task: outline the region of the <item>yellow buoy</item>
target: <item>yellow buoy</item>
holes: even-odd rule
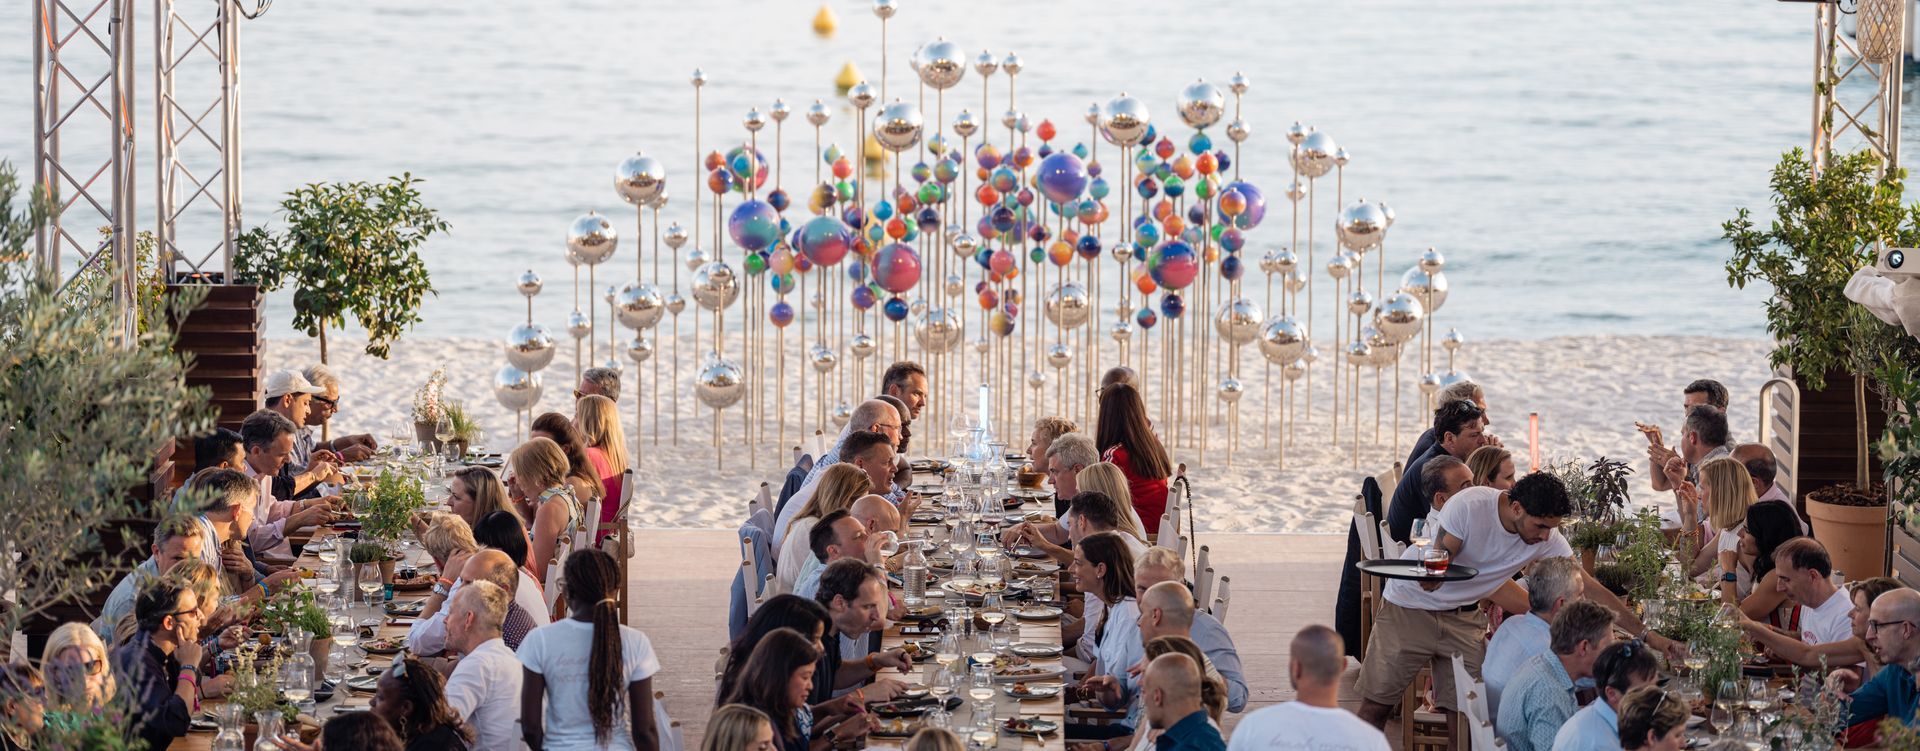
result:
[[[819,37],[831,37],[837,29],[837,16],[828,4],[823,3],[812,20],[812,28]]]
[[[859,70],[851,61],[847,61],[834,79],[835,85],[842,94],[865,79]]]

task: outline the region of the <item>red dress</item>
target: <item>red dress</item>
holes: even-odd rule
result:
[[[603,496],[599,523],[603,525],[611,523],[617,513],[623,490],[624,473],[612,473],[604,450],[598,447],[588,446],[586,452],[602,482],[605,495]],[[614,531],[610,529],[599,529],[594,538],[597,544]]]
[[[1150,478],[1137,474],[1124,446],[1117,444],[1104,450],[1102,459],[1116,465],[1127,479],[1133,507],[1150,539],[1157,534],[1159,523],[1165,512],[1168,487],[1167,477]]]

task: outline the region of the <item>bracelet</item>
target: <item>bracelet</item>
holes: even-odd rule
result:
[[[193,684],[197,689],[198,685],[199,677],[196,669],[184,667],[177,673],[176,680],[185,680]]]
[[[1723,573],[1722,580],[1723,583],[1737,583],[1738,579],[1736,574],[1731,572]]]
[[[262,591],[263,597],[271,597],[271,592],[265,581],[263,579],[258,585]]]
[[[871,672],[877,672],[878,670],[875,664],[875,656],[873,653],[869,653],[865,658],[864,662],[867,669]]]

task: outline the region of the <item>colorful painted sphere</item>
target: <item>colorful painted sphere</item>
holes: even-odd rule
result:
[[[875,282],[882,288],[897,295],[911,290],[919,281],[922,273],[920,257],[914,248],[903,243],[891,243],[882,248],[875,256],[873,274]]]
[[[729,216],[728,225],[729,234],[737,245],[749,251],[760,251],[770,246],[779,239],[780,231],[778,210],[766,202],[758,200],[747,200],[736,206]]]
[[[814,264],[822,266],[833,266],[845,257],[853,242],[852,233],[846,224],[830,216],[820,216],[809,220],[799,229],[796,244],[802,253]]]
[[[1047,157],[1040,162],[1035,179],[1035,184],[1047,199],[1057,204],[1063,204],[1076,199],[1085,191],[1089,181],[1085,165],[1079,157],[1067,152],[1058,152]]]
[[[1199,273],[1199,259],[1197,253],[1187,243],[1175,241],[1158,246],[1148,260],[1148,268],[1154,283],[1172,290],[1182,289],[1192,283]]]
[[[768,310],[769,321],[776,327],[785,328],[793,322],[795,315],[794,307],[785,300],[778,300]]]

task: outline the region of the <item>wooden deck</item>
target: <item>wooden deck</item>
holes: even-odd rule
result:
[[[631,563],[632,625],[648,633],[664,668],[655,681],[656,690],[666,691],[668,711],[682,725],[689,748],[696,747],[712,705],[715,663],[726,638],[728,588],[739,561],[738,543],[727,530],[640,530],[636,538],[639,554]],[[1230,578],[1232,599],[1226,624],[1243,659],[1251,694],[1248,710],[1293,698],[1288,681],[1287,646],[1293,634],[1305,624],[1330,623],[1346,541],[1343,535],[1208,534],[1199,541],[1209,547],[1214,570]],[[1397,724],[1389,723],[1390,738],[1398,748]],[[1241,715],[1228,715],[1229,730]]]

